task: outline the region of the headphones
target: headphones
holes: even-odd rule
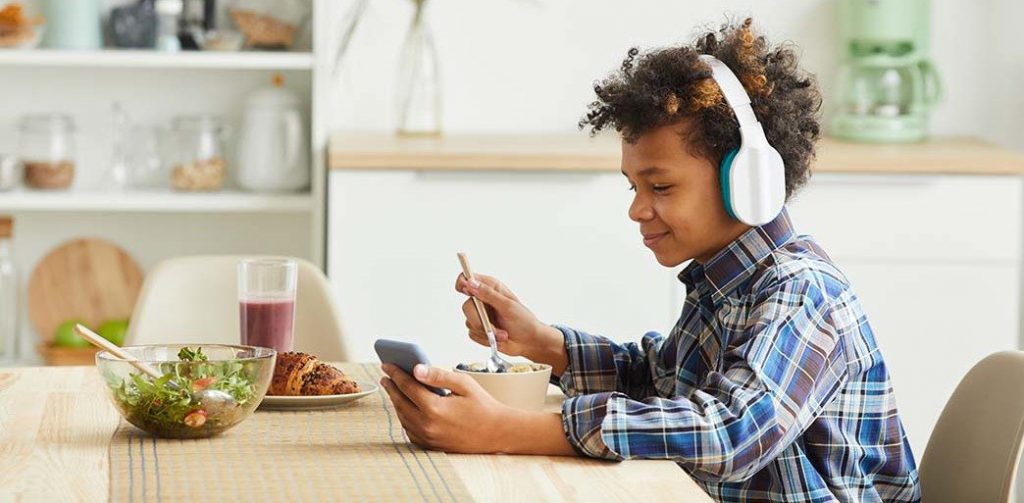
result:
[[[785,202],[785,180],[784,163],[779,153],[768,143],[763,130],[752,109],[750,100],[744,88],[735,75],[723,62],[710,55],[700,55],[699,58],[711,68],[713,78],[718,85],[739,123],[741,142],[739,147],[728,152],[721,161],[719,168],[720,182],[724,206],[730,216],[748,225],[757,226],[768,223],[781,213]]]

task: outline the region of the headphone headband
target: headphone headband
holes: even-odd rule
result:
[[[710,67],[713,78],[721,90],[727,103],[736,116],[740,132],[740,146],[726,154],[720,164],[720,182],[724,205],[730,215],[751,226],[763,225],[775,218],[784,208],[786,195],[784,163],[779,153],[768,143],[762,127],[753,111],[749,97],[736,75],[721,61],[711,55],[699,55],[700,59]]]
[[[742,132],[762,131],[760,125],[751,107],[751,101],[744,88],[736,76],[727,65],[713,56],[704,54],[698,57],[709,66],[712,72],[712,77],[718,85],[730,107],[734,112]]]

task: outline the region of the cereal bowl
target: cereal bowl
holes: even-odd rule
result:
[[[552,369],[550,365],[534,363],[521,363],[514,365],[510,372],[493,373],[487,372],[485,367],[481,364],[474,364],[470,365],[460,364],[455,368],[455,372],[468,375],[476,381],[490,394],[500,402],[515,408],[530,410],[539,410],[543,409],[545,402]]]

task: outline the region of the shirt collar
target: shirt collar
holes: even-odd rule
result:
[[[785,208],[774,220],[761,226],[751,228],[702,265],[694,261],[681,271],[678,277],[689,289],[706,282],[715,306],[719,305],[722,299],[753,275],[758,264],[774,251],[789,241],[794,236],[794,228]]]

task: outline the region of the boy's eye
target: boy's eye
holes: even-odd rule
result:
[[[632,191],[635,192],[636,190],[636,186],[632,184],[630,184],[627,189],[628,191]]]
[[[671,185],[663,184],[656,184],[652,186],[652,188],[654,192],[664,192],[671,188],[672,187]]]

